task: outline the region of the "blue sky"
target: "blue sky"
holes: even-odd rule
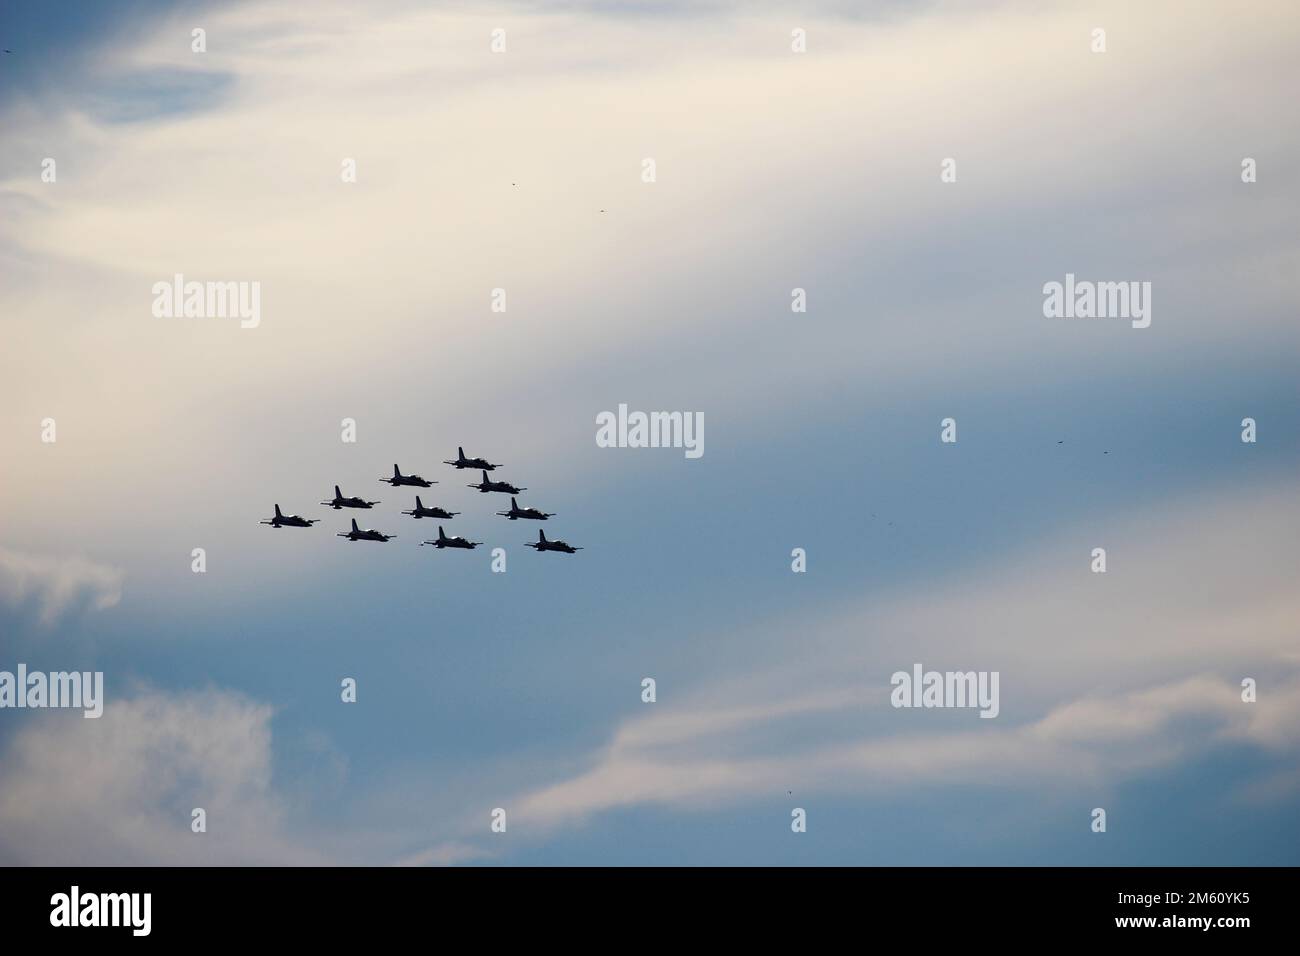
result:
[[[882,5],[878,16],[846,17],[836,7],[567,8],[391,5],[358,17],[347,5],[142,5],[118,10],[35,4],[5,10],[0,118],[0,318],[11,346],[1,358],[0,668],[104,670],[106,716],[0,710],[0,860],[10,863],[1295,864],[1300,738],[1296,363],[1294,130],[1284,92],[1300,20],[1282,3],[1247,22],[1173,5],[1009,3]],[[913,666],[1001,673],[1000,716],[890,709],[890,674]],[[151,284],[174,275],[263,283],[263,323],[153,318]],[[703,412],[706,454],[596,447],[595,415],[618,406]],[[1042,286],[1065,276],[1153,282],[1153,321],[1044,319]],[[459,444],[504,466],[578,556],[531,554],[535,527],[492,516],[502,505],[443,464]],[[488,545],[470,554],[415,547],[436,529],[400,516],[415,497],[378,483],[394,462],[441,482],[421,497],[462,513],[446,529]],[[335,539],[348,519],[317,505],[333,487],[383,502],[361,522],[400,535],[386,546]],[[275,503],[324,522],[309,531],[258,526]],[[487,549],[505,547],[509,571],[491,574]],[[189,832],[190,809],[208,809],[209,833]],[[508,30],[508,52],[486,52],[494,27]],[[343,676],[358,680],[358,703],[338,700]],[[808,29],[809,53],[789,52],[794,27]],[[357,158],[358,183],[339,182],[342,158]],[[1087,570],[1096,546],[1108,549],[1107,574]],[[808,289],[809,312],[790,312],[793,287]],[[1238,699],[1243,677],[1259,681],[1258,703]],[[1240,182],[1244,156],[1258,159],[1259,182]],[[207,29],[208,53],[190,52],[192,27]],[[206,548],[208,572],[190,573],[191,548]],[[358,421],[356,444],[338,440],[342,417]],[[487,308],[494,287],[510,295],[504,316]],[[488,831],[494,807],[508,810],[506,834]],[[808,832],[791,833],[791,808],[807,809]],[[658,702],[641,703],[641,678],[656,678]],[[1110,814],[1105,835],[1088,830],[1096,806]],[[938,441],[945,417],[958,420],[958,442]],[[1088,51],[1096,26],[1107,28],[1107,53]],[[58,159],[57,183],[39,180],[45,156]],[[808,573],[790,572],[794,547],[807,549]],[[40,443],[44,417],[57,419],[58,442]],[[1245,416],[1258,421],[1258,443],[1239,440]],[[656,158],[657,182],[641,182],[642,158]]]

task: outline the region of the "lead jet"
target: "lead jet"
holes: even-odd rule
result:
[[[380,501],[367,501],[357,497],[346,497],[342,496],[339,486],[334,486],[335,495],[332,501],[321,502],[321,504],[330,506],[336,510],[347,508],[369,509]]]
[[[471,484],[466,487],[476,488],[481,492],[485,493],[490,492],[500,492],[515,495],[520,493],[527,488],[520,488],[504,481],[490,481],[485,470],[482,474],[482,482],[478,484]]]
[[[539,520],[546,520],[555,513],[545,513],[533,508],[519,508],[514,497],[512,497],[510,510],[496,513],[499,515],[508,517],[511,521],[521,518]]]
[[[421,487],[430,487],[433,482],[428,481],[417,475],[402,475],[397,464],[394,464],[394,472],[392,478],[381,478],[379,480],[389,483],[395,487],[403,485]]]
[[[355,517],[351,522],[351,531],[346,533],[338,533],[337,536],[346,538],[353,542],[361,540],[384,542],[396,537],[396,535],[387,535],[375,530],[367,530],[359,529]]]
[[[439,549],[447,548],[474,549],[483,542],[471,542],[465,538],[456,536],[450,537],[446,536],[443,528],[439,525],[439,534],[437,539],[432,541],[424,541],[421,545],[432,545]]]
[[[424,507],[419,496],[417,494],[415,509],[410,511],[403,511],[402,514],[411,516],[418,519],[426,517],[445,519],[452,519],[457,513],[449,512],[436,506],[429,508]]]
[[[284,515],[277,502],[275,506],[275,517],[259,522],[277,528],[286,526],[299,527],[310,527],[321,519],[305,519],[297,515]]]
[[[545,538],[544,530],[539,529],[539,541],[526,543],[524,545],[533,548],[538,552],[547,551],[556,551],[571,554],[584,548],[578,547],[574,547],[560,540],[549,540]]]
[[[444,463],[452,465],[459,469],[463,469],[467,468],[490,471],[494,470],[501,465],[497,464],[492,464],[481,458],[466,458],[462,447],[458,447],[458,459],[453,461],[444,461]]]

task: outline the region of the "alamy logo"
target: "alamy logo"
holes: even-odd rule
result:
[[[1151,322],[1151,281],[1096,282],[1085,280],[1076,281],[1074,273],[1066,273],[1065,282],[1050,281],[1043,286],[1044,301],[1043,314],[1049,318],[1114,318],[1131,319],[1132,328],[1148,328]]]
[[[260,323],[260,281],[232,281],[185,282],[183,274],[177,273],[170,282],[164,280],[155,283],[152,288],[153,297],[152,314],[160,318],[239,318],[241,328],[256,328]]]
[[[642,448],[685,448],[685,458],[694,459],[703,456],[703,412],[628,412],[627,404],[619,404],[617,414],[605,410],[596,415],[597,432],[596,441],[597,447]]]
[[[18,663],[17,673],[0,670],[0,708],[82,708],[84,718],[99,718],[103,711],[103,672],[30,672],[24,663]]]
[[[980,708],[980,718],[995,718],[999,712],[999,672],[942,672],[932,671],[924,672],[921,663],[914,663],[912,672],[896,671],[891,678],[891,705],[896,708]]]
[[[73,885],[69,893],[56,893],[51,898],[50,924],[55,927],[131,927],[135,936],[149,936],[151,929],[151,893],[80,893],[78,885]]]

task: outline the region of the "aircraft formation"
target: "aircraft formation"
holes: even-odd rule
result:
[[[507,482],[490,479],[488,473],[502,466],[477,458],[467,458],[461,446],[456,459],[443,462],[459,470],[468,469],[481,471],[482,482],[466,486],[482,493],[503,493],[511,496],[511,508],[495,513],[512,521],[523,519],[544,521],[555,515],[530,507],[520,507],[516,497],[527,489]],[[448,536],[439,524],[437,538],[420,542],[440,550],[449,548],[471,550],[482,544],[459,536]],[[353,517],[350,530],[336,535],[351,542],[362,541],[386,542],[398,536],[376,530],[360,528]],[[344,496],[339,485],[335,485],[333,500],[319,502],[336,510],[349,509],[369,509],[382,502]],[[298,515],[285,515],[276,502],[274,516],[260,522],[273,528],[292,527],[309,528],[321,519],[306,519]],[[460,513],[425,505],[417,493],[414,508],[400,513],[416,519],[431,518],[439,520],[450,520]],[[539,529],[538,540],[524,544],[538,552],[550,551],[571,554],[583,549],[557,539],[548,539],[543,531]],[[403,475],[395,463],[392,476],[378,479],[395,487],[429,488],[435,483],[415,474]]]

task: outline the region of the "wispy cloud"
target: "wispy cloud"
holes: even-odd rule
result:
[[[702,731],[688,742],[681,742],[670,722],[662,739],[652,718],[620,731],[593,769],[569,780],[525,794],[516,804],[516,821],[524,829],[575,823],[601,811],[641,804],[666,804],[694,811],[774,796],[796,780],[801,794],[854,793],[944,785],[954,781],[991,787],[1037,783],[1088,783],[1098,795],[1117,782],[1178,761],[1227,739],[1295,755],[1300,739],[1300,678],[1270,687],[1268,708],[1242,703],[1240,687],[1212,677],[1201,677],[1121,695],[1087,697],[1055,709],[1039,720],[1021,727],[976,727],[960,732],[880,733],[866,740],[809,748],[775,756],[746,758],[709,755],[735,745],[724,734],[729,720],[702,711],[694,716]],[[760,709],[753,714],[749,730],[777,716]],[[854,717],[847,707],[836,715],[843,721]]]
[[[587,768],[554,782],[525,788],[508,803],[516,829],[539,841],[612,809],[662,805],[693,813],[765,800],[796,786],[801,795],[925,791],[961,783],[1016,791],[1024,784],[1081,787],[1097,800],[1115,786],[1229,746],[1243,746],[1286,766],[1300,754],[1300,664],[1292,648],[1300,604],[1290,574],[1300,561],[1300,535],[1278,532],[1277,524],[1300,520],[1288,505],[1290,490],[1272,489],[1250,499],[1196,495],[1140,517],[1109,523],[1107,540],[1125,568],[1094,576],[1085,562],[1095,529],[1073,528],[1032,551],[909,596],[774,623],[742,637],[752,666],[741,675],[713,672],[646,709],[646,716],[622,722],[608,744],[589,756]],[[967,719],[972,712],[900,711],[889,707],[890,675],[915,661],[937,669],[1000,669],[1003,715],[996,720]],[[1212,554],[1219,560],[1190,599],[1185,554]],[[1265,775],[1242,788],[1256,800],[1289,794],[1288,780]],[[1242,701],[1243,677],[1259,682],[1259,701]]]
[[[81,557],[61,557],[36,555],[0,547],[0,602],[12,608],[20,608],[29,601],[35,603],[41,625],[50,626],[71,609],[85,605],[97,610],[105,610],[116,606],[121,600],[125,573],[120,569]]]

